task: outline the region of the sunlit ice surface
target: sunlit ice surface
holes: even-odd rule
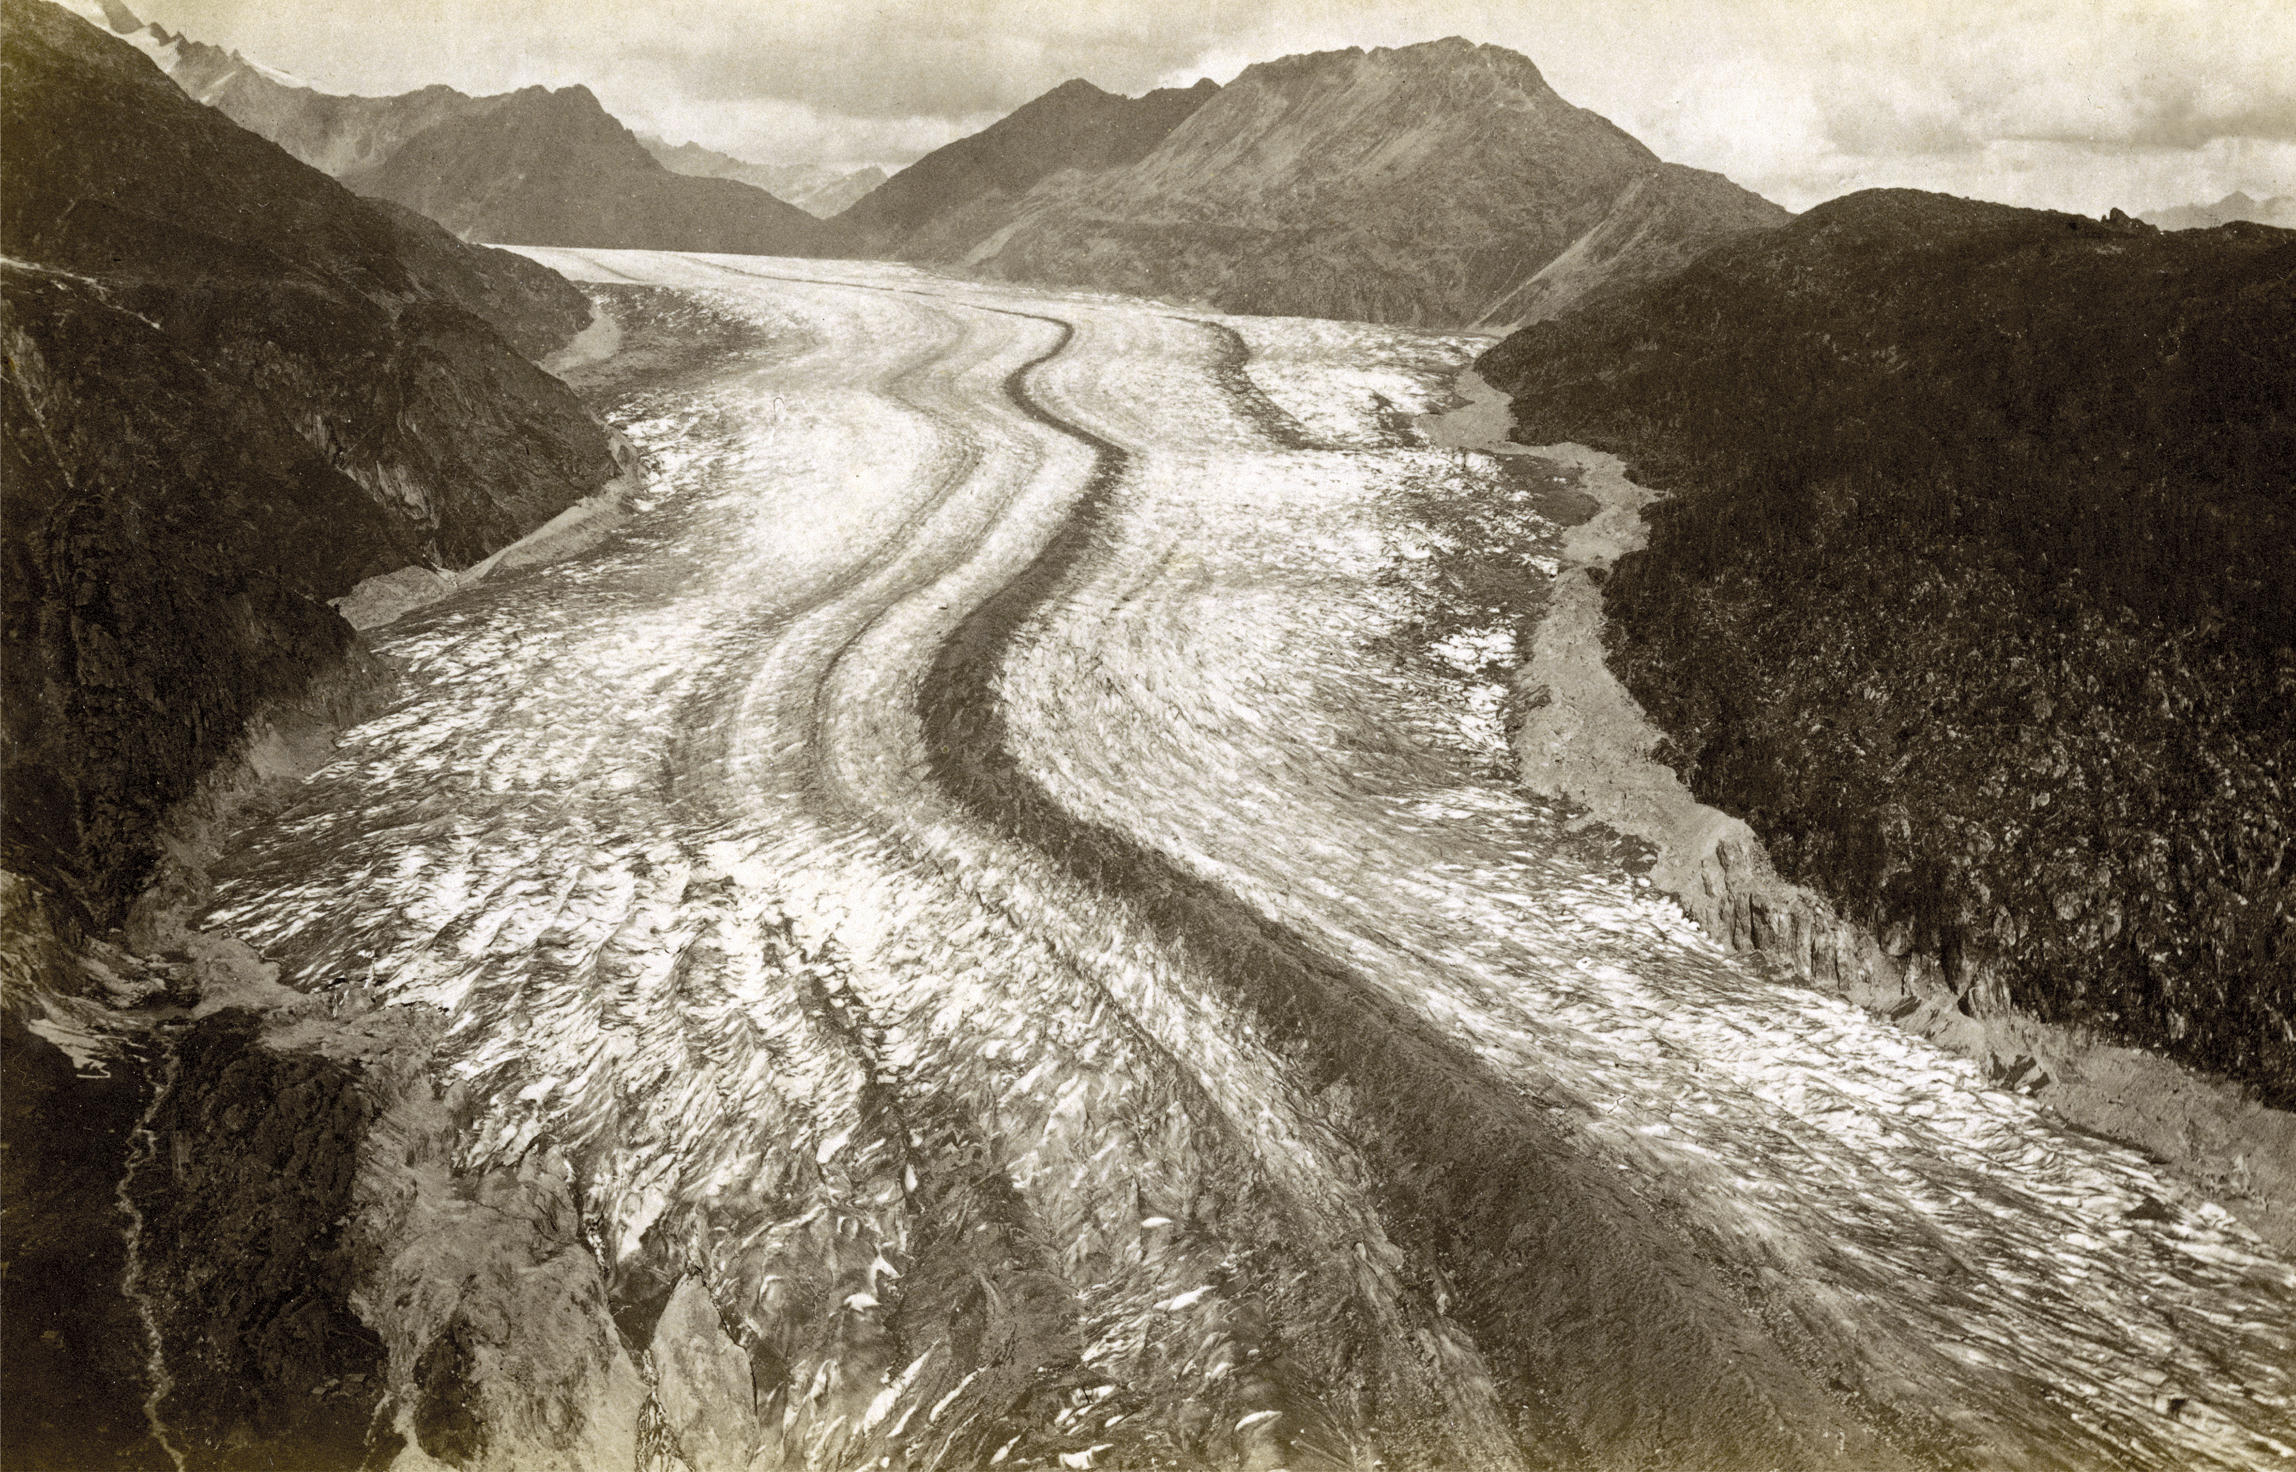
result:
[[[1586,1361],[1618,1303],[1576,1304],[1556,1243],[1589,1222],[1587,1295],[1616,1295],[1604,1252],[1650,1257],[1654,1307],[1624,1306],[1719,1357],[1773,1342],[1816,1390],[1772,1389],[1752,1348],[1743,1397],[1805,1427],[1837,1415],[1947,1464],[2030,1468],[2296,1466],[2296,1269],[2132,1152],[2067,1129],[1963,1060],[1720,952],[1617,856],[1508,783],[1498,709],[1518,635],[1506,608],[1464,606],[1446,560],[1478,552],[1551,574],[1552,531],[1495,459],[1424,447],[1405,428],[1479,343],[1359,324],[1216,318],[1152,302],[963,284],[897,266],[537,250],[573,277],[661,285],[758,325],[762,344],[675,390],[638,391],[612,412],[655,470],[636,516],[592,554],[485,586],[377,632],[406,674],[394,709],[352,732],[290,810],[235,840],[211,915],[316,990],[350,976],[449,1018],[440,1064],[473,1113],[463,1163],[503,1164],[546,1142],[574,1161],[592,1231],[619,1283],[701,1270],[719,1307],[787,1367],[766,1411],[786,1463],[1177,1465],[1181,1448],[1220,1445],[1238,1466],[1515,1465],[1561,1446],[1600,1464],[1700,1465],[1650,1413],[1607,1421],[1589,1405],[1692,1402],[1648,1355]],[[1514,542],[1480,550],[1422,508],[1445,496],[1503,506]],[[1465,1181],[1430,1080],[1478,1112],[1495,1173]],[[959,700],[977,664],[982,727],[923,713]],[[1519,1246],[1459,1234],[1521,1219],[1549,1234]],[[1009,644],[965,654],[1010,606]],[[1207,939],[1173,915],[1252,932]]]

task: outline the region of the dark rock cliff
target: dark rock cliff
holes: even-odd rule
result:
[[[1611,665],[1670,740],[1663,753],[1701,799],[1747,820],[1786,877],[1819,891],[1896,955],[1931,956],[1980,1013],[1994,1002],[2149,1048],[2242,1082],[2282,1109],[2296,1096],[2296,530],[2296,234],[2250,225],[2179,234],[1903,191],[1874,191],[1827,203],[1779,231],[1725,244],[1670,279],[1509,337],[1478,366],[1513,398],[1520,441],[1580,441],[1630,458],[1638,481],[1672,493],[1652,514],[1648,549],[1622,559],[1606,587]]]
[[[153,1147],[125,1186],[141,1217],[141,1268],[170,1381],[156,1408],[189,1464],[201,1468],[351,1468],[364,1462],[385,1381],[383,1341],[349,1306],[359,1264],[351,1227],[360,1148],[381,1108],[357,1070],[314,1049],[282,1051],[261,1046],[262,1020],[249,1010],[230,1008],[205,1017],[174,1039],[172,1070],[146,1121]]]
[[[0,1156],[0,1274],[0,1459],[11,1467],[167,1472],[164,1450],[150,1439],[141,1404],[147,1387],[144,1328],[119,1288],[127,1261],[113,1186],[126,1168],[149,1083],[141,1053],[116,1057],[101,1077],[82,1076],[62,1050],[33,1032],[13,1010],[0,1009],[0,1069],[7,1081],[0,1117],[9,1143]]]
[[[158,818],[234,747],[251,713],[339,665],[355,644],[328,603],[362,578],[422,559],[461,564],[483,556],[609,482],[619,471],[607,433],[562,386],[520,355],[552,348],[588,319],[587,301],[554,274],[505,253],[472,251],[420,218],[372,205],[185,96],[135,49],[49,4],[5,0],[0,105],[8,165],[0,177],[0,333],[5,337],[5,866],[32,876],[90,923],[114,923],[150,874]]]

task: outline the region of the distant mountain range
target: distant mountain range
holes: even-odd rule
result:
[[[752,163],[690,142],[674,145],[654,135],[641,132],[635,135],[651,155],[666,168],[686,176],[732,178],[762,189],[822,220],[833,217],[886,181],[885,170],[874,166],[852,171],[807,164],[768,165]]]
[[[1667,163],[1615,125],[1558,97],[1526,57],[1454,38],[1410,47],[1297,55],[1251,67],[1224,89],[1207,80],[1130,99],[1074,79],[894,174],[758,165],[710,149],[631,134],[582,86],[475,98],[440,85],[386,98],[335,97],[239,55],[141,23],[116,0],[66,0],[153,57],[186,91],[360,192],[423,212],[465,238],[498,243],[892,257],[995,278],[1142,293],[1228,310],[1501,329],[1552,317],[1589,298],[1661,275],[1731,235],[1781,225],[1789,213],[1718,175]]]
[[[1306,54],[1252,66],[1229,85],[1123,100],[1071,82],[981,133],[921,159],[838,219],[875,250],[999,277],[1166,296],[1239,312],[1315,315],[1438,325],[1506,326],[1553,316],[1585,298],[1666,273],[1720,239],[1785,223],[1789,213],[1717,175],[1667,163],[1609,121],[1563,101],[1519,53],[1454,38],[1403,48]]]
[[[189,94],[369,197],[391,200],[434,218],[465,238],[496,243],[814,255],[827,252],[834,238],[820,221],[751,184],[728,178],[696,178],[664,167],[581,86],[474,97],[440,85],[379,99],[329,94],[238,54],[142,23],[117,0],[64,0],[68,7],[144,51]]]
[[[110,924],[148,876],[159,816],[238,741],[246,720],[267,701],[292,699],[351,655],[352,632],[327,604],[363,579],[421,562],[463,566],[514,540],[622,473],[610,435],[562,384],[528,361],[563,345],[592,315],[583,293],[524,257],[465,245],[422,216],[353,193],[183,93],[128,44],[42,0],[0,0],[0,126],[9,146],[0,181],[0,333],[7,345],[0,433],[8,499],[4,545],[5,867],[32,876],[83,915]]]
[[[2261,201],[2237,191],[2212,204],[2179,206],[2150,213],[2141,218],[2164,230],[2182,230],[2213,227],[2238,221],[2266,224],[2284,228],[2296,228],[2296,196],[2274,196]]]

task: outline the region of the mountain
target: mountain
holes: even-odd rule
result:
[[[497,243],[797,254],[823,254],[835,237],[818,220],[751,185],[724,179],[693,179],[665,168],[582,87],[473,97],[440,85],[388,97],[335,96],[242,56],[139,21],[116,0],[69,0],[68,7],[144,51],[188,94],[368,196],[392,200],[446,224],[460,236]]]
[[[806,255],[825,252],[833,235],[822,222],[754,187],[731,179],[689,177],[664,168],[585,86],[552,90],[536,87],[480,100],[406,139],[378,163],[347,169],[342,180],[359,193],[395,201],[437,220],[460,236],[497,243]]]
[[[1097,171],[1140,160],[1220,89],[1207,78],[1186,89],[1161,89],[1137,98],[1118,97],[1080,79],[1066,82],[983,130],[938,149],[897,173],[836,218],[874,253],[917,259],[951,259],[1002,225],[1011,205],[1042,179],[1065,170]]]
[[[2203,229],[2240,221],[2265,224],[2285,228],[2296,228],[2296,196],[2276,196],[2259,201],[2237,191],[2210,205],[2184,205],[2157,211],[2141,217],[2147,222],[2165,230]]]
[[[63,0],[65,7],[93,23],[105,25],[154,60],[188,94],[283,147],[304,163],[338,176],[349,169],[378,162],[410,136],[473,105],[477,100],[443,85],[393,97],[341,96],[320,92],[302,80],[233,52],[139,20],[115,0]]]
[[[560,383],[528,360],[561,345],[590,318],[588,300],[557,275],[511,254],[466,246],[426,219],[360,198],[184,94],[136,49],[42,0],[0,0],[0,128],[9,153],[0,181],[0,331],[5,337],[5,752],[5,868],[31,877],[89,922],[112,924],[151,873],[160,817],[233,749],[256,712],[309,691],[355,656],[353,632],[328,604],[363,579],[419,562],[465,565],[510,542],[622,474],[613,440]]]
[[[823,166],[795,164],[791,165],[752,165],[739,177],[823,219],[833,218],[884,183],[888,177],[882,168],[871,166],[856,170],[842,170]]]
[[[1783,224],[1788,213],[1717,175],[1666,163],[1613,124],[1558,97],[1524,56],[1454,38],[1410,47],[1304,54],[1254,66],[1204,101],[1136,162],[1090,174],[1044,172],[1027,193],[963,232],[940,231],[902,254],[964,266],[992,276],[1174,297],[1241,312],[1330,316],[1425,324],[1509,324],[1552,316],[1595,293],[1665,274],[1722,238]],[[899,175],[843,218],[869,211],[907,176]]]
[[[1605,586],[1611,665],[1666,735],[1671,760],[1700,799],[1747,820],[1787,878],[1818,890],[1897,954],[1930,957],[1956,985],[2241,1080],[2281,1109],[2296,1105],[2296,720],[2296,233],[2246,223],[2177,233],[1906,191],[1871,191],[1822,204],[1783,228],[1726,242],[1679,273],[1514,334],[1483,357],[1478,371],[1513,395],[1519,441],[1585,443],[1629,458],[1638,480],[1673,493],[1652,513],[1648,548],[1621,561]]]
[[[691,176],[732,178],[762,189],[822,220],[834,217],[887,179],[883,170],[873,166],[857,170],[844,170],[818,165],[768,165],[751,163],[694,143],[672,145],[657,136],[639,132],[638,140],[657,161],[674,172]]]

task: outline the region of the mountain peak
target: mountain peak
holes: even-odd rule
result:
[[[686,175],[666,168],[587,86],[532,87],[497,97],[473,99],[409,135],[375,163],[344,176],[355,189],[431,216],[466,238],[497,243],[796,254],[818,253],[827,243],[820,222],[752,184],[731,178]]]
[[[1245,83],[1330,85],[1329,79],[1390,75],[1439,83],[1448,79],[1487,79],[1500,89],[1542,100],[1555,96],[1537,66],[1525,55],[1505,47],[1454,36],[1396,47],[1352,48],[1292,55],[1248,66],[1230,87]]]
[[[1081,178],[1048,178],[998,216],[975,211],[968,238],[944,230],[920,243],[985,274],[1211,302],[1223,310],[1451,324],[1545,315],[1629,277],[1662,273],[1725,234],[1782,223],[1786,213],[1716,176],[1669,166],[1619,127],[1556,96],[1531,60],[1514,51],[1453,36],[1400,47],[1312,52],[1255,64],[1201,103],[1136,162]]]
[[[125,36],[142,28],[143,23],[116,0],[53,0],[58,7],[101,29]]]
[[[840,218],[859,229],[874,249],[894,249],[938,215],[958,212],[987,196],[1018,198],[1046,176],[1070,170],[1095,172],[1137,161],[1221,89],[1206,78],[1190,88],[1159,89],[1134,99],[1115,94],[1079,78],[1064,82],[981,131],[928,154],[861,199]]]

